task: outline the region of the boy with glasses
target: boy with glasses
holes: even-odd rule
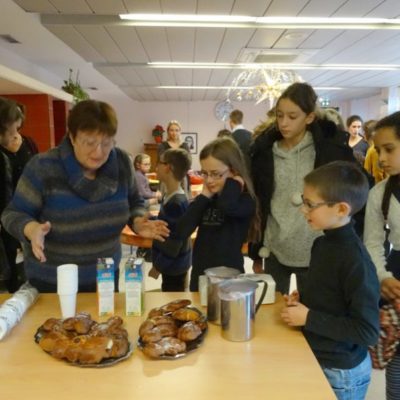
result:
[[[179,236],[176,229],[177,220],[185,213],[188,207],[188,199],[181,185],[181,181],[186,175],[191,166],[191,156],[186,150],[179,148],[166,150],[160,157],[157,167],[157,174],[159,181],[165,185],[165,193],[161,201],[161,206],[158,219],[165,221],[168,225],[170,232],[169,237],[163,242],[157,240],[153,240],[152,253],[153,269],[148,274],[156,279],[161,272],[162,277],[162,283],[161,287],[162,291],[167,292],[185,291],[186,277],[191,264],[192,249],[190,237]]]
[[[311,252],[311,260],[307,278],[303,289],[300,293],[294,292],[285,297],[287,306],[282,312],[282,319],[290,326],[302,326],[304,335],[320,364],[338,399],[364,400],[370,380],[371,363],[367,347],[376,343],[379,332],[379,285],[374,266],[363,244],[354,231],[351,220],[352,215],[362,208],[367,199],[369,186],[364,174],[354,163],[337,161],[325,165],[312,171],[304,179],[303,205],[301,211],[312,229],[324,231],[324,235],[315,239]]]

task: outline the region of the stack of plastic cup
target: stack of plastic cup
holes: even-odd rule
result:
[[[67,318],[75,316],[76,310],[76,300],[78,289],[78,266],[75,264],[65,264],[57,267],[57,291],[59,298],[61,309],[62,317]]]
[[[20,288],[13,296],[0,306],[0,340],[2,340],[12,329],[15,325],[19,322],[26,311],[36,300],[38,296],[38,292],[36,288],[32,287],[29,283],[24,283]]]

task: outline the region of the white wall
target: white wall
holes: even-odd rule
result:
[[[350,100],[338,103],[337,106],[340,107],[340,112],[345,122],[348,117],[352,115],[358,115],[365,121],[372,119],[379,119],[386,115],[387,106],[385,109],[385,104],[382,99],[382,95],[376,95],[371,97]]]

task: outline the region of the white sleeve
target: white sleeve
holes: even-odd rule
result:
[[[392,273],[386,270],[386,261],[384,245],[385,239],[384,220],[381,208],[381,206],[384,188],[384,184],[379,184],[370,191],[366,208],[364,228],[364,243],[369,253],[376,268],[378,277],[380,282],[384,279],[393,277]]]

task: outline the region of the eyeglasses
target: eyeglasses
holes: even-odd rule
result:
[[[213,180],[217,180],[222,178],[229,170],[230,169],[227,169],[223,172],[212,171],[210,172],[202,171],[200,172],[200,176],[205,180],[207,180],[209,178],[211,178]]]
[[[115,140],[113,139],[106,139],[102,141],[98,141],[94,139],[80,139],[80,142],[82,146],[86,150],[90,152],[96,150],[100,144],[102,150],[106,152],[111,150],[115,145]]]
[[[318,208],[326,205],[329,206],[336,204],[336,202],[324,202],[314,203],[309,200],[304,198],[304,195],[301,195],[302,201],[304,207],[307,212],[310,212]]]

